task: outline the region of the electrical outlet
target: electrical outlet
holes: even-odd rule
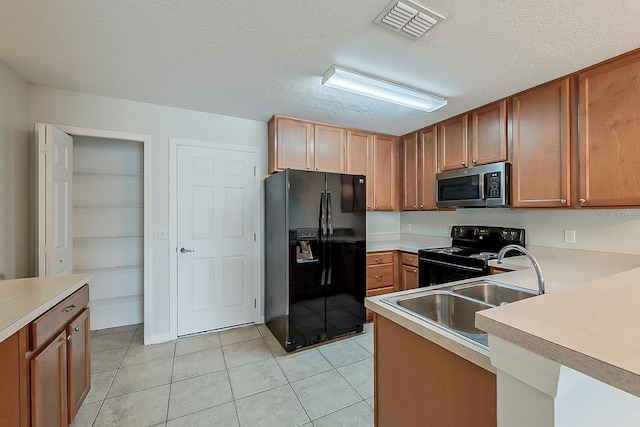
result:
[[[411,231],[412,229],[412,225],[411,223],[407,223],[406,226],[407,231]]]
[[[575,244],[576,242],[576,231],[574,230],[564,230],[564,239],[565,243]]]
[[[451,232],[451,227],[453,227],[449,224],[445,224],[443,228],[443,232],[446,236],[450,236]]]

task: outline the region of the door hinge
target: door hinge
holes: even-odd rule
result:
[[[254,299],[254,308],[257,308],[257,301],[258,300]]]
[[[47,247],[45,244],[42,249],[42,253],[43,255],[47,255],[48,251]]]
[[[42,152],[43,154],[47,154],[48,152],[48,144],[44,143],[42,146]]]
[[[257,236],[255,232],[253,234],[253,239],[255,243],[257,240]]]
[[[255,164],[253,168],[254,176],[256,176],[256,168]]]

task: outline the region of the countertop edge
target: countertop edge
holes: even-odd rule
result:
[[[93,275],[89,274],[82,274],[84,275],[74,274],[69,277],[78,276],[77,281],[70,284],[67,288],[44,303],[38,306],[28,313],[0,331],[0,342],[4,341],[44,313],[49,310],[79,289],[90,281]]]
[[[464,341],[459,338],[425,322],[414,318],[396,309],[381,301],[386,295],[371,297],[365,298],[365,307],[429,341],[482,368],[495,374],[497,369],[491,364],[488,351],[482,349]]]
[[[604,361],[534,335],[491,318],[479,311],[476,315],[476,327],[520,347],[584,374],[634,395],[640,397],[640,376],[634,373]]]

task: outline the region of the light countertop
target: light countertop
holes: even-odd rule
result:
[[[636,255],[529,246],[529,251],[537,258],[545,277],[547,294],[479,312],[476,316],[476,326],[517,345],[626,391],[640,396],[640,322],[640,316],[636,316],[640,305],[640,256]],[[370,309],[474,363],[495,373],[489,361],[488,352],[426,322],[416,318],[380,301],[385,297],[424,291],[421,289],[368,298],[364,304]],[[493,261],[489,264],[516,271],[486,277],[492,280],[537,290],[537,278],[528,259],[523,256],[506,258],[504,264],[498,265]]]
[[[30,278],[0,281],[0,302],[3,308],[0,312],[0,343],[63,300],[91,280],[92,276],[85,274],[75,274],[73,275]]]
[[[451,238],[445,237],[424,236],[403,234],[402,236],[396,239],[391,239],[377,240],[375,236],[367,235],[367,251],[377,251],[398,250],[408,252],[416,253],[421,249],[449,246],[451,245]]]

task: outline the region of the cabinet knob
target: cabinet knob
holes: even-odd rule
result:
[[[560,198],[560,202],[563,204],[566,204],[567,200],[563,198],[561,200]]]
[[[311,169],[311,167],[309,166],[307,166],[307,169]]]
[[[77,332],[81,329],[79,328],[81,327],[77,326],[72,329],[76,332]]]
[[[415,260],[413,258],[409,258],[409,261],[412,262]]]
[[[472,161],[473,164],[476,164],[477,162],[474,158]]]
[[[379,280],[384,276],[380,275],[375,275],[374,278],[377,278],[375,279]]]
[[[462,167],[463,166],[466,166],[466,162],[462,161],[464,162],[461,162]]]
[[[381,261],[381,258],[374,258],[374,261],[378,262]]]
[[[316,166],[316,170],[319,170],[320,169],[319,166]]]
[[[423,208],[425,206],[422,204],[421,203],[420,208]]]
[[[586,200],[587,199],[581,198],[579,199],[579,203],[584,203]]]
[[[375,204],[374,209],[378,209],[378,205],[376,205]]]
[[[417,208],[417,205],[413,205],[413,208]]]
[[[371,205],[368,205],[368,209],[371,209]]]
[[[418,271],[419,270],[415,269],[414,268],[413,273],[417,273]]]
[[[66,339],[68,340],[66,341],[71,341],[72,339],[72,335],[68,335]]]

